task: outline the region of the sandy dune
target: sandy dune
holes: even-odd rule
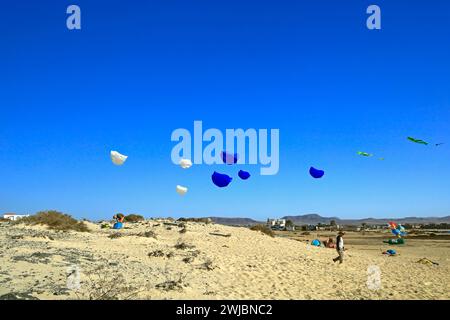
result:
[[[343,265],[333,264],[332,259],[337,253],[332,249],[312,247],[303,241],[279,237],[274,238],[245,228],[228,227],[220,225],[188,222],[185,233],[180,233],[181,227],[165,225],[163,220],[149,220],[135,224],[126,223],[127,229],[116,231],[100,228],[99,224],[88,223],[91,233],[49,231],[44,227],[11,226],[7,223],[0,224],[0,296],[7,297],[12,294],[21,298],[56,299],[98,298],[177,299],[450,299],[450,249],[448,241],[434,242],[412,240],[399,250],[402,255],[388,258],[379,251],[388,248],[376,240],[376,245],[365,244],[349,234],[347,245],[346,260]],[[368,289],[368,268],[373,264],[381,269],[381,289]],[[68,288],[68,268],[81,270],[81,289]],[[424,256],[436,262],[440,265],[425,265],[415,262]],[[111,286],[111,292],[100,293],[99,288]],[[156,239],[143,234],[152,230],[156,235]],[[176,249],[176,243],[186,244],[187,248]],[[228,237],[217,236],[210,233],[232,234]],[[109,235],[120,233],[121,237],[111,239]]]

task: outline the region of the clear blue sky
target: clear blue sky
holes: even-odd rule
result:
[[[347,218],[423,216],[450,215],[450,1],[373,1],[359,0],[261,1],[233,0],[67,1],[3,1],[0,13],[0,212],[32,213],[43,209],[57,209],[79,217],[95,219],[111,217],[115,212],[138,213],[148,216],[244,216],[258,219],[308,213]],[[177,128],[192,128],[194,120],[202,120],[206,128],[280,128],[280,172],[274,176],[258,176],[259,167],[245,166],[254,175],[247,182],[236,180],[226,189],[215,188],[209,177],[215,169],[235,176],[239,168],[199,166],[184,171],[171,163],[171,131]],[[371,31],[366,28],[366,7],[374,2],[382,9],[382,31]],[[66,7],[71,4],[80,5],[82,12],[82,31],[69,31],[66,27]],[[113,166],[109,158],[109,150],[117,150],[130,156],[124,167]],[[447,142],[441,147],[416,145],[407,141],[409,135],[434,143]],[[310,166],[326,169],[324,179],[314,180],[307,174]],[[174,189],[177,184],[188,186],[190,192],[184,197],[178,196]],[[356,151],[367,151],[385,159],[357,157]]]

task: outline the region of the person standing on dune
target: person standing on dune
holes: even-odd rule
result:
[[[341,232],[343,231],[339,232],[337,237],[336,240],[336,249],[338,253],[338,257],[334,258],[333,261],[335,262],[339,261],[341,265],[342,264],[344,259],[344,242],[343,237],[345,234],[345,232]]]

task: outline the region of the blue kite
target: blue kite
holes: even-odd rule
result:
[[[223,151],[221,153],[221,157],[223,162],[228,165],[236,164],[238,160],[238,154],[233,154]]]
[[[319,170],[313,167],[311,167],[309,171],[310,174],[313,178],[318,179],[323,177],[325,173],[323,170]]]
[[[211,176],[213,183],[217,186],[221,188],[226,187],[231,183],[232,179],[231,177],[225,174],[221,174],[215,171],[214,172],[212,176]]]
[[[241,170],[238,172],[238,176],[243,180],[248,180],[246,179],[250,178],[251,174],[250,173],[246,171]]]

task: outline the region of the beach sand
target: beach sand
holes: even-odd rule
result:
[[[138,223],[126,223],[127,229],[118,230],[101,229],[99,224],[87,222],[91,232],[56,232],[41,226],[12,225],[8,223],[0,223],[0,296],[9,297],[48,299],[98,299],[102,298],[163,299],[394,299],[450,299],[450,240],[408,240],[405,246],[395,247],[384,244],[380,240],[390,238],[389,234],[374,234],[348,233],[345,238],[346,247],[345,262],[341,265],[331,262],[336,255],[336,250],[311,246],[307,243],[317,237],[323,241],[334,232],[326,232],[304,236],[299,233],[277,233],[284,236],[271,237],[245,228],[202,223],[186,222],[186,233],[180,233],[181,227],[164,224],[164,220],[148,220]],[[373,275],[367,269],[374,265],[381,271],[380,282],[372,280]],[[401,255],[394,257],[388,257],[380,252],[391,248],[396,249]],[[420,258],[427,258],[440,264],[430,265],[416,263]],[[76,272],[70,275],[73,270],[78,270],[80,277],[80,288],[76,284]],[[156,233],[156,238],[143,236],[148,230]],[[232,234],[228,237],[215,235],[210,233]],[[186,248],[176,248],[176,244],[186,244]],[[113,234],[122,234],[117,238],[109,238]]]

